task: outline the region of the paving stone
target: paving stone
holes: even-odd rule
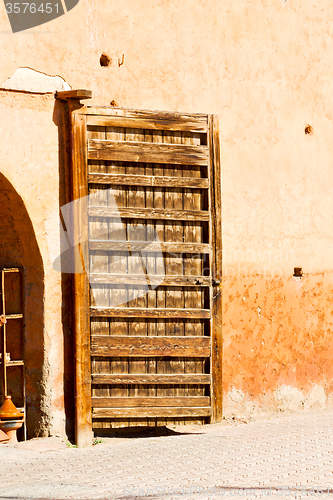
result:
[[[250,422],[246,425],[239,423],[226,423],[201,427],[190,426],[185,432],[183,426],[173,429],[174,435],[126,438],[109,438],[89,449],[69,448],[58,440],[33,440],[16,446],[1,445],[2,466],[0,500],[8,500],[12,498],[43,500],[128,500],[144,498],[186,500],[195,499],[206,500],[209,489],[220,488],[216,498],[244,500],[249,499],[306,499],[333,498],[333,412],[323,411],[319,413],[286,415],[282,417]],[[326,491],[310,489],[325,485]],[[326,493],[331,482],[332,486],[330,494]],[[284,491],[280,488],[287,485],[288,489]],[[201,494],[194,489],[201,488]],[[178,493],[185,489],[188,493]]]

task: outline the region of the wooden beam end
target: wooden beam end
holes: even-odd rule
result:
[[[91,99],[92,97],[92,91],[83,89],[76,89],[78,90],[62,91],[58,91],[54,94],[56,99],[68,101],[72,99],[80,100],[83,99]]]

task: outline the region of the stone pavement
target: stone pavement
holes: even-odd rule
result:
[[[57,438],[47,438],[21,443],[17,446],[0,445],[0,499],[79,499],[110,499],[129,500],[134,499],[204,499],[249,499],[270,497],[287,499],[307,497],[333,499],[333,412],[324,410],[314,413],[300,413],[240,423],[225,422],[218,425],[170,428],[164,435],[145,433],[138,437],[120,437],[110,438],[88,449],[69,448]]]

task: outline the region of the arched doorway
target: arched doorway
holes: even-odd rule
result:
[[[23,357],[25,362],[26,378],[27,431],[29,437],[45,435],[48,423],[47,415],[43,410],[45,403],[45,382],[46,375],[44,359],[44,309],[43,305],[44,287],[44,275],[42,258],[38,246],[34,229],[23,200],[5,176],[0,173],[0,268],[17,267],[23,269],[23,283],[24,311],[23,329],[24,335],[22,341]]]

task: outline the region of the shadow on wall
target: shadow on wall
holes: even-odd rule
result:
[[[75,378],[74,362],[73,325],[73,275],[70,273],[62,272],[61,276],[62,298],[62,322],[64,346],[64,395],[66,426],[66,433],[69,439],[74,439],[74,420],[75,400],[74,396],[75,390],[74,384]],[[64,101],[60,101],[56,99],[54,107],[53,120],[58,129],[58,140],[59,186],[59,203],[61,207],[72,201],[71,186],[71,169],[69,161],[69,154],[70,146],[68,132],[69,134],[69,110],[68,103]],[[65,248],[61,247],[61,268],[66,269],[70,268],[69,259],[71,264],[72,254]]]
[[[42,410],[45,403],[45,387],[44,383],[46,376],[44,365],[44,314],[43,307],[44,285],[44,275],[42,259],[38,246],[34,230],[29,216],[23,201],[11,184],[4,176],[0,173],[0,230],[1,234],[0,247],[0,267],[18,267],[23,268],[24,298],[24,322],[25,326],[24,357],[26,368],[27,414],[27,425],[28,437],[47,435],[48,423],[46,413]]]

